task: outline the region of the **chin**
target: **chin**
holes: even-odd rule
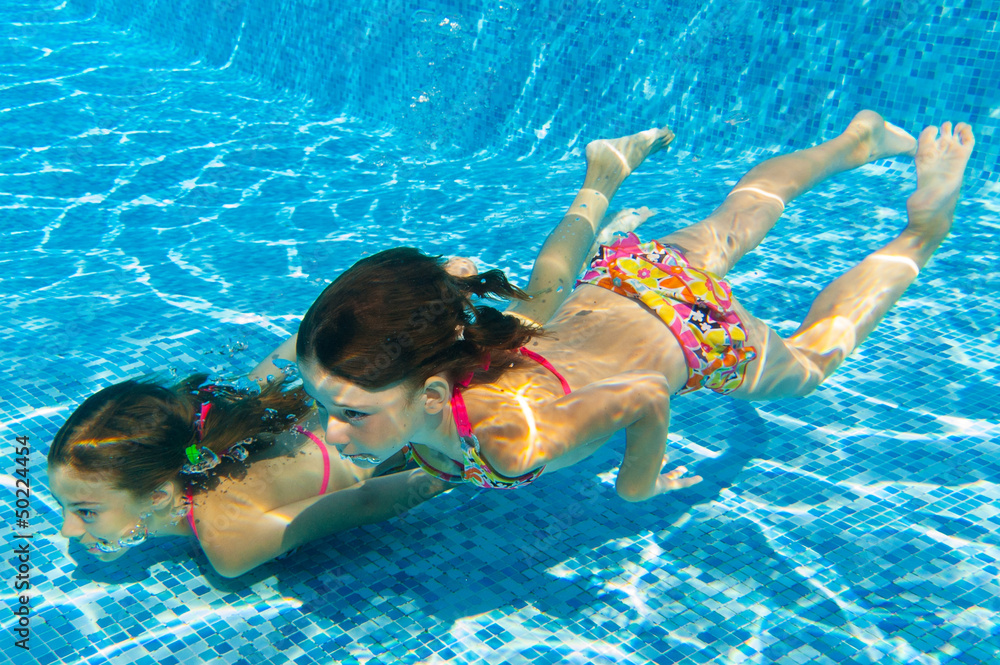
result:
[[[88,546],[87,552],[92,556],[102,562],[110,562],[119,558],[125,554],[125,550],[124,548],[116,552],[108,553],[101,552],[100,550],[92,549]]]
[[[357,467],[367,469],[372,469],[377,467],[383,460],[373,457],[375,456],[362,455],[358,456],[348,456],[349,460]]]

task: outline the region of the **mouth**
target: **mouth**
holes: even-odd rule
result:
[[[365,454],[347,454],[341,453],[342,457],[346,457],[353,462],[360,462],[376,466],[381,463],[381,459],[373,455]]]

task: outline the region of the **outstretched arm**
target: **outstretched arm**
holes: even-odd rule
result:
[[[563,219],[548,236],[537,257],[526,291],[533,296],[532,300],[514,302],[507,310],[541,325],[546,323],[572,291],[574,281],[591,252],[601,221],[608,209],[609,203],[625,179],[650,155],[667,146],[675,136],[668,128],[649,130],[622,138],[592,141],[586,148],[587,169],[584,183]],[[648,210],[644,217],[641,213],[622,220],[622,230],[631,231],[649,216]]]
[[[355,527],[389,519],[453,487],[419,470],[413,470],[366,480],[352,487],[294,503],[266,513],[254,512],[247,506],[239,506],[215,517],[213,524],[199,525],[200,542],[214,569],[223,577],[236,577],[300,545]]]
[[[616,483],[617,494],[629,501],[642,501],[667,491],[689,486],[701,481],[699,477],[679,479],[677,472],[660,473],[664,463],[669,420],[670,388],[663,374],[632,370],[586,386],[535,410],[525,420],[532,424],[525,426],[524,421],[505,418],[502,424],[487,425],[480,439],[485,456],[504,475],[516,477],[544,465],[559,469],[573,463],[622,428],[626,433],[626,450]]]

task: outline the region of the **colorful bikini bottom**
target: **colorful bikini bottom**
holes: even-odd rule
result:
[[[611,246],[601,246],[584,275],[577,283],[596,285],[641,302],[661,318],[682,347],[688,366],[688,381],[677,393],[690,392],[705,387],[721,394],[729,393],[739,387],[744,380],[747,363],[756,358],[755,348],[746,345],[747,336],[745,327],[732,308],[732,294],[728,284],[712,274],[692,267],[681,252],[656,241],[642,242],[631,232],[628,237],[616,240]]]

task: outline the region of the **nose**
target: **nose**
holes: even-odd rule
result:
[[[326,442],[330,445],[339,446],[346,445],[350,440],[348,436],[349,425],[332,417],[328,417],[326,428],[324,433]]]
[[[60,532],[62,536],[67,538],[78,539],[84,535],[85,531],[82,520],[77,516],[71,512],[63,511],[63,524]]]

